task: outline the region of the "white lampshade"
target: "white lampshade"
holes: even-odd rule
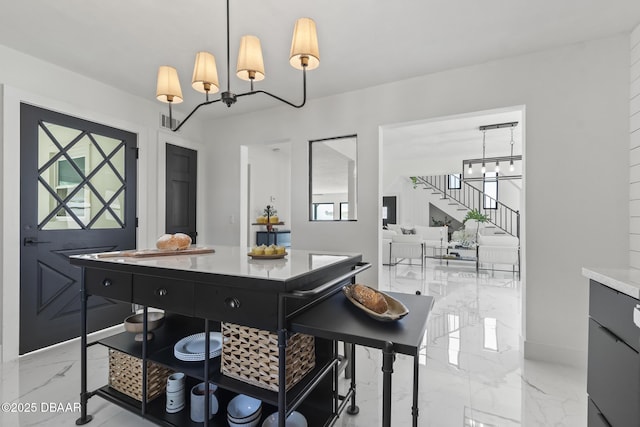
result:
[[[308,58],[307,70],[312,70],[318,67],[320,62],[316,26],[315,22],[310,18],[301,18],[296,21],[292,42],[290,54],[290,65],[297,69],[303,69],[302,60],[303,57]]]
[[[240,79],[248,81],[251,80],[259,81],[265,78],[263,59],[260,41],[258,37],[251,35],[245,35],[241,38],[237,64],[237,75]]]
[[[156,96],[159,101],[167,103],[179,103],[183,102],[183,96],[181,90],[177,72],[175,68],[168,66],[160,66],[158,71]]]
[[[217,93],[219,90],[219,84],[215,58],[211,53],[202,51],[204,52],[198,52],[196,56],[192,80],[192,88],[199,92],[207,93],[207,85],[209,93]]]

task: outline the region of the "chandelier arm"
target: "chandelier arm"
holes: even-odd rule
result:
[[[199,108],[203,106],[212,104],[221,101],[221,98],[219,98],[211,101],[207,101],[197,105],[185,118],[175,129],[171,129],[172,132],[177,132],[190,118]]]
[[[302,108],[306,103],[307,96],[306,91],[306,68],[303,68],[303,101],[299,104],[295,104],[278,96],[263,90],[254,90],[237,95],[237,97],[262,93],[280,101],[289,105],[295,108]]]

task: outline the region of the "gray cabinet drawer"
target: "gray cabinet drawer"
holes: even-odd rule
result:
[[[233,287],[219,286],[208,286],[200,283],[195,289],[195,316],[216,320],[220,320],[273,331],[277,330],[277,294],[270,292],[265,292],[237,289]]]
[[[588,427],[610,427],[610,424],[606,420],[606,419],[596,406],[591,399],[588,399]]]
[[[638,400],[640,393],[640,355],[634,350],[592,319],[589,322],[588,367],[587,390],[590,397],[612,426],[640,426],[640,407]]]
[[[622,293],[616,291],[595,281],[590,280],[589,313],[591,317],[623,340],[637,351],[640,352],[640,329],[634,324],[633,315],[636,306],[640,301]]]
[[[87,268],[85,271],[85,284],[87,291],[90,295],[97,295],[125,302],[130,302],[132,295],[132,275],[128,273],[117,272],[104,270]]]
[[[169,311],[189,316],[193,315],[194,299],[194,286],[192,282],[178,280],[152,276],[135,276],[133,284],[133,302],[139,304],[163,309]]]

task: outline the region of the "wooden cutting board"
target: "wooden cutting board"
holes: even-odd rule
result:
[[[97,254],[97,258],[124,257],[132,257],[136,258],[153,257],[165,256],[182,255],[190,255],[212,253],[216,252],[213,248],[201,247],[192,247],[182,250],[170,250],[150,249],[146,249],[131,251],[122,251],[108,252]]]

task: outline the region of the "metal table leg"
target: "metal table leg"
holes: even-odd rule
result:
[[[388,341],[384,344],[383,353],[383,364],[382,368],[383,374],[383,405],[382,412],[383,418],[382,427],[391,427],[391,401],[392,381],[393,365],[395,357],[395,353],[393,350],[393,343]]]
[[[414,365],[413,388],[413,395],[412,418],[412,427],[418,427],[418,417],[419,413],[418,400],[418,390],[419,382],[418,384],[419,364],[419,358],[416,356],[414,356]]]
[[[278,427],[286,427],[286,368],[285,370],[286,361],[287,332],[285,328],[286,323],[285,312],[285,303],[283,294],[279,294],[278,311],[278,329],[277,333],[278,337],[278,356],[279,360],[278,379]]]
[[[352,359],[353,361],[352,354],[352,349],[353,345],[349,343],[345,342],[343,342],[343,346],[345,358],[347,363],[345,369],[344,374],[345,372],[345,379],[350,379],[351,377],[351,373]]]
[[[87,414],[87,404],[89,396],[87,389],[87,302],[88,296],[86,292],[85,279],[85,270],[83,267],[81,290],[81,361],[80,365],[81,373],[81,391],[80,395],[81,405],[81,416],[75,422],[76,425],[83,425],[88,423],[92,420],[92,416]]]
[[[205,318],[204,322],[205,322],[204,328],[205,332],[205,352],[204,365],[204,396],[205,394],[204,403],[204,427],[209,427],[210,402],[209,377],[209,359],[208,355],[210,355],[210,329],[209,320]]]
[[[351,402],[350,406],[346,409],[347,413],[351,415],[355,415],[359,413],[359,408],[356,404],[356,378],[355,351],[355,344],[344,344],[350,349],[346,352],[350,358],[348,367],[350,372],[350,376],[346,378],[351,378],[351,384],[350,386],[353,391],[351,398]]]

